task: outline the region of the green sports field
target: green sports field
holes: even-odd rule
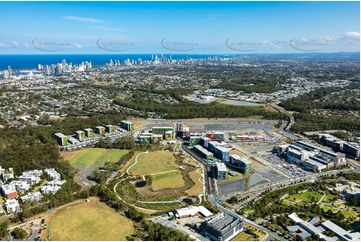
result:
[[[64,152],[60,153],[65,160],[69,160],[70,164],[76,166],[84,166],[95,167],[102,166],[107,162],[115,162],[117,161],[123,156],[129,152],[128,150],[111,149],[95,148],[87,148],[83,149],[71,152]]]
[[[51,216],[48,231],[51,240],[61,241],[65,240],[96,241],[105,241],[126,240],[126,237],[133,233],[133,227],[132,222],[95,198],[92,198],[90,203],[82,202],[70,205],[53,212]]]

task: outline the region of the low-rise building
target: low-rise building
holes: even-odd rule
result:
[[[351,233],[345,230],[334,223],[328,220],[321,224],[321,226],[332,231],[334,233],[341,239],[347,241],[360,241],[360,234],[359,232]]]
[[[14,177],[14,173],[13,168],[9,168],[8,171],[0,166],[0,175],[4,183],[6,183],[9,179],[13,179]]]
[[[13,187],[21,194],[30,189],[30,185],[27,182],[27,181],[14,180],[9,183],[9,186]]]
[[[18,177],[19,182],[20,181],[24,181],[28,183],[29,185],[33,185],[38,183],[41,180],[40,177],[35,176],[31,175],[22,175]]]
[[[13,186],[7,185],[3,185],[1,188],[2,193],[5,198],[9,199],[14,198],[18,196],[18,194],[16,190]]]
[[[24,202],[37,202],[41,200],[42,196],[40,192],[38,191],[39,192],[29,193],[25,195],[20,197],[21,201]]]
[[[17,200],[15,199],[9,199],[7,200],[6,200],[5,204],[4,204],[6,208],[8,214],[9,213],[16,213],[21,211],[20,208],[20,206]]]
[[[44,185],[40,188],[41,193],[46,194],[54,194],[59,191],[64,183],[66,183],[66,180],[52,180],[54,181],[49,181]]]
[[[178,209],[174,211],[175,216],[178,218],[192,217],[197,215],[201,215],[203,217],[209,217],[213,215],[208,209],[203,206],[189,206],[189,207]]]
[[[61,175],[53,168],[49,168],[44,170],[46,174],[47,173],[52,179],[56,180],[60,180],[61,179]]]

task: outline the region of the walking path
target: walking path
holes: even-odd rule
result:
[[[320,199],[316,204],[322,203],[321,202],[326,195],[326,194],[327,193],[323,192],[322,191],[323,195]]]
[[[151,174],[149,175],[157,175],[161,174],[175,172],[179,170],[171,170],[169,171],[160,172]]]
[[[133,164],[129,167],[127,168],[126,172],[129,176],[129,171],[133,166],[137,164],[139,155],[144,154],[142,153],[148,154],[148,149],[146,152],[142,152],[140,153],[136,156],[134,164]]]

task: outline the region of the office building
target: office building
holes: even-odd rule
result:
[[[142,135],[138,137],[138,143],[141,144],[151,144],[151,136],[146,135]]]
[[[125,120],[123,120],[122,122],[121,120],[120,127],[128,131],[134,130],[134,126],[133,123]]]
[[[105,128],[102,126],[98,126],[95,128],[95,132],[101,135],[103,135],[105,132]]]
[[[159,134],[152,134],[151,139],[151,143],[154,144],[161,144],[161,143],[163,139],[163,135]]]
[[[59,145],[62,146],[66,145],[68,141],[68,137],[65,135],[61,133],[55,133],[55,137]]]
[[[167,126],[169,127],[153,127],[152,129],[152,133],[155,134],[159,134],[163,135],[167,132],[165,131],[172,131],[173,133],[173,127]]]
[[[243,222],[239,219],[237,218],[224,213],[221,213],[221,214],[205,222],[204,231],[205,235],[214,241],[229,241],[236,237],[239,233],[243,231]]]
[[[220,180],[226,180],[227,178],[228,171],[226,165],[223,163],[217,162],[215,163],[216,167],[216,178]]]
[[[173,132],[169,130],[165,132],[164,137],[165,140],[171,140],[173,137]]]
[[[94,133],[93,129],[89,128],[85,129],[84,129],[86,137],[91,137],[95,134]]]
[[[230,155],[230,162],[229,162],[231,166],[233,166],[239,170],[243,173],[246,174],[251,173],[252,169],[252,162],[248,159],[244,157],[242,159],[239,155],[235,154],[234,155]]]
[[[115,132],[115,127],[112,125],[106,125],[105,127],[105,131],[109,133],[111,133]]]
[[[76,131],[75,134],[76,132],[76,137],[79,141],[83,141],[85,138],[85,133],[82,131]]]
[[[205,148],[209,148],[208,147],[210,140],[208,137],[205,137],[201,138],[201,139],[199,144]]]
[[[201,139],[201,137],[197,136],[191,136],[189,137],[190,145],[193,146],[198,145]]]
[[[344,152],[348,155],[352,157],[357,159],[358,158],[360,157],[360,147],[358,143],[354,143],[348,142],[349,143],[345,143],[343,147]]]
[[[210,152],[201,146],[199,145],[195,145],[197,146],[194,146],[195,151],[198,153],[204,158],[208,160],[212,160],[214,159],[213,155],[214,154]]]

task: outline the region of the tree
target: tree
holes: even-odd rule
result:
[[[230,203],[232,204],[237,203],[238,199],[237,201],[237,197],[232,196],[229,200]]]
[[[0,238],[5,238],[7,236],[8,232],[8,225],[9,225],[7,221],[0,224]]]
[[[18,227],[14,229],[11,234],[12,234],[12,236],[16,239],[22,240],[26,238],[27,234],[26,231],[21,228]]]

